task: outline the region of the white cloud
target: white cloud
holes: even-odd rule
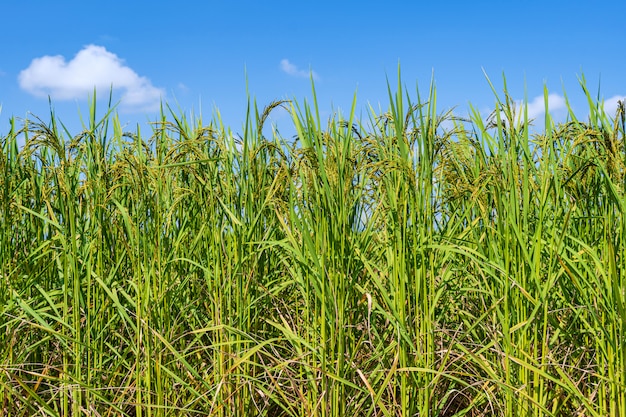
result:
[[[318,74],[312,70],[308,71],[300,69],[295,65],[291,63],[288,59],[282,59],[280,63],[280,69],[287,74],[292,76],[297,77],[307,78],[311,76],[316,80],[319,79]]]
[[[608,116],[613,117],[615,117],[616,111],[617,111],[618,101],[626,101],[626,96],[615,95],[605,100],[604,101],[604,109]]]
[[[545,114],[545,103],[543,95],[539,95],[526,103],[527,115],[529,121],[536,127],[541,129],[544,125],[544,120],[542,116]],[[564,97],[555,93],[548,94],[548,111],[553,119],[558,121],[565,117],[567,113],[566,111],[567,107],[566,102]],[[524,116],[524,100],[515,100],[514,117],[515,123],[522,123]],[[490,115],[486,117],[494,117],[493,109],[484,108],[480,110],[480,115]],[[506,117],[502,110],[499,115],[503,121]]]
[[[20,87],[24,90],[38,97],[51,97],[59,100],[84,99],[96,89],[99,94],[108,94],[110,88],[122,91],[121,105],[128,110],[147,111],[157,108],[161,100],[165,95],[164,90],[153,86],[147,78],[140,76],[123,62],[117,55],[108,51],[102,46],[88,45],[77,53],[73,59],[66,63],[64,56],[44,56],[33,60],[29,67],[20,72],[18,79]]]
[[[543,95],[535,97],[532,101],[527,103],[528,119],[534,119],[545,114],[545,105],[544,96]],[[566,108],[566,103],[564,97],[558,94],[552,93],[548,95],[548,111],[552,112],[564,109]],[[523,108],[520,108],[520,117],[523,117]]]

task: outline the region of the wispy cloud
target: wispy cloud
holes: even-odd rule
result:
[[[27,68],[20,72],[18,79],[20,87],[31,94],[40,97],[50,96],[54,99],[63,100],[84,99],[95,89],[107,93],[110,88],[122,91],[121,106],[127,110],[136,111],[149,111],[158,108],[160,101],[165,95],[165,91],[152,85],[148,78],[139,75],[129,67],[115,54],[108,51],[102,46],[88,45],[77,53],[75,57],[68,62],[60,55],[35,58]]]
[[[308,71],[300,69],[295,65],[291,63],[288,59],[282,59],[280,63],[280,69],[287,74],[291,76],[303,78],[307,78],[311,77],[316,80],[320,78],[315,71],[311,70]]]
[[[613,117],[615,116],[617,110],[618,102],[618,101],[622,101],[622,102],[626,101],[626,96],[616,95],[604,100],[604,109],[608,116]]]

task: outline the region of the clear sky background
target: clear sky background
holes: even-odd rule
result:
[[[99,97],[107,98],[111,84],[121,120],[129,130],[156,118],[160,99],[185,112],[201,113],[206,123],[218,107],[225,123],[238,133],[245,116],[247,90],[261,107],[277,99],[311,99],[311,75],[314,79],[322,116],[328,116],[339,107],[347,113],[356,91],[362,116],[368,105],[388,109],[387,78],[395,89],[399,63],[404,85],[415,99],[417,87],[424,96],[433,77],[437,87],[438,109],[442,112],[457,105],[457,113],[466,112],[469,102],[486,114],[495,104],[483,70],[501,92],[503,73],[514,100],[528,99],[532,115],[541,118],[544,84],[549,88],[551,111],[558,118],[565,118],[563,90],[580,116],[585,117],[588,108],[578,80],[584,74],[590,90],[604,99],[610,112],[626,94],[626,0],[617,1],[390,1],[386,2],[286,1],[211,1],[197,2],[133,1],[56,1],[10,0],[2,3],[0,31],[0,134],[7,133],[9,117],[24,118],[31,113],[49,120],[49,95],[59,118],[72,129],[80,129],[79,111],[88,115],[88,97],[96,86]],[[280,127],[289,121],[286,114],[276,113],[273,120]]]

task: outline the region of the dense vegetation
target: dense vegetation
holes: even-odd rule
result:
[[[207,123],[166,110],[148,136],[124,132],[114,111],[96,119],[95,100],[83,131],[72,136],[57,119],[17,121],[0,141],[0,408],[6,416],[176,416],[626,416],[626,156],[624,103],[609,116],[582,86],[589,101],[589,117],[580,121],[571,110],[566,123],[555,124],[547,114],[542,133],[533,133],[523,105],[519,109],[506,93],[496,98],[498,109],[485,121],[476,110],[467,121],[437,111],[435,90],[412,102],[399,83],[396,93],[390,91],[389,111],[357,120],[353,111],[321,121],[316,103],[274,102],[261,112],[251,103],[243,134],[232,134],[217,118]],[[269,114],[280,106],[291,112],[297,137],[284,138],[264,124]]]

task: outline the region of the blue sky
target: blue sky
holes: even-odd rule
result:
[[[516,101],[526,97],[539,118],[544,99],[536,101],[546,84],[551,94],[551,108],[555,117],[564,117],[563,93],[564,89],[575,110],[585,117],[586,103],[577,79],[583,74],[593,95],[599,91],[609,110],[626,94],[626,22],[626,1],[516,1],[378,2],[214,1],[200,2],[118,1],[96,2],[23,0],[3,3],[0,31],[0,134],[7,133],[9,117],[24,118],[30,113],[49,120],[48,96],[51,96],[57,116],[77,133],[80,126],[78,113],[88,114],[87,98],[96,86],[100,97],[107,97],[112,84],[121,120],[129,130],[154,118],[160,99],[185,112],[201,112],[206,123],[218,107],[223,121],[239,133],[246,109],[247,90],[261,107],[275,99],[311,99],[310,75],[314,77],[322,116],[328,116],[338,108],[348,111],[355,92],[363,115],[368,105],[388,109],[387,80],[395,87],[400,63],[403,83],[414,98],[417,86],[424,96],[434,75],[440,112],[454,106],[461,115],[470,103],[487,113],[495,103],[483,69],[500,91],[504,73],[511,94]],[[273,120],[280,127],[289,122],[286,114],[277,113]]]

